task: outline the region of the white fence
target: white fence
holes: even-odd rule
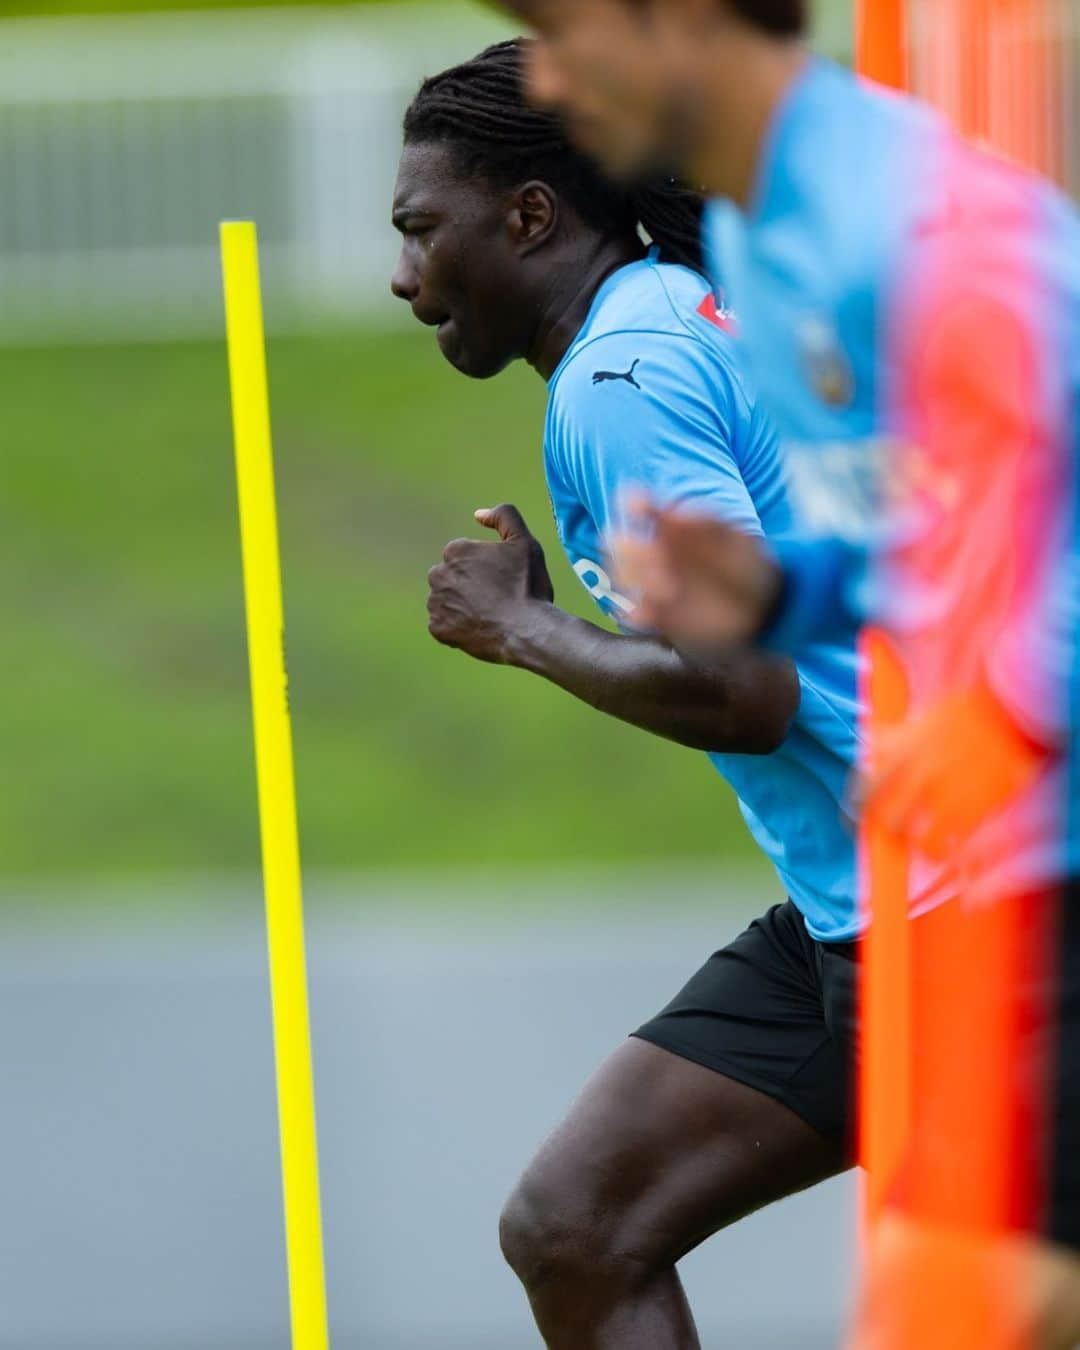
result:
[[[270,11],[4,21],[0,31],[0,340],[19,341],[59,337],[162,336],[213,329],[221,323],[216,227],[222,217],[256,217],[260,226],[271,319],[281,325],[373,310],[385,301],[395,248],[388,222],[402,110],[422,77],[472,53],[506,31],[477,5],[440,4],[404,9]]]
[[[493,16],[467,0],[435,0],[415,6],[230,12],[0,21],[0,342],[177,335],[218,331],[221,322],[216,227],[222,217],[256,217],[261,230],[270,322],[280,328],[389,311],[388,282],[396,246],[387,222],[403,108],[423,76],[471,53],[505,32]],[[1080,188],[1080,147],[1075,143],[1076,103],[1070,114],[1074,188]],[[820,36],[830,50],[844,43],[843,24]]]

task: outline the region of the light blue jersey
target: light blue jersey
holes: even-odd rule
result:
[[[618,622],[631,607],[614,588],[604,566],[606,536],[622,527],[626,490],[641,486],[664,504],[693,506],[757,534],[780,535],[793,524],[772,430],[757,409],[735,355],[735,343],[704,279],[686,268],[661,264],[651,258],[620,269],[599,289],[586,322],[551,379],[545,435],[546,473],[560,538],[576,573],[605,614]],[[854,837],[840,807],[857,751],[856,661],[852,644],[808,647],[800,656],[801,707],[786,743],[770,756],[710,755],[736,793],[751,833],[775,867],[786,890],[805,917],[809,932],[818,940],[845,941],[858,932]]]
[[[1017,238],[1016,202],[1028,202],[1039,223],[1032,264],[1057,310],[1042,315],[1058,358],[1045,419],[1062,416],[1071,445],[1060,487],[1066,500],[1075,492],[1080,433],[1080,221],[1062,197],[1031,179],[1019,188],[1011,172],[962,148],[936,114],[918,103],[867,84],[826,62],[814,60],[802,72],[775,119],[759,171],[754,201],[746,215],[724,201],[709,207],[705,230],[714,281],[739,312],[747,363],[779,435],[800,533],[775,546],[788,578],[784,605],[768,637],[772,646],[798,654],[806,642],[842,636],[867,616],[896,618],[886,570],[876,562],[899,521],[885,508],[891,398],[897,388],[892,321],[900,313],[917,338],[922,267],[911,264],[924,240],[955,233],[963,257],[963,211],[977,209],[961,194],[953,217],[941,187],[956,186],[947,165],[965,163],[979,203],[989,202],[990,257],[996,230],[1005,246]],[[1052,814],[1042,810],[1008,832],[1016,865],[1007,885],[1037,883],[1080,868],[1076,725],[1077,643],[1080,638],[1080,571],[1074,507],[1058,526],[1070,539],[1045,586],[1042,604],[1022,631],[1005,636],[986,672],[1001,698],[1032,731],[1058,733],[1070,744],[1071,763],[1061,767],[1055,796],[1070,807],[1074,828],[1047,830]],[[1023,306],[993,267],[973,265],[971,282],[1013,312]]]

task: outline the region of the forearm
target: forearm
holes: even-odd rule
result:
[[[613,634],[544,602],[530,603],[508,644],[507,663],[532,671],[595,708],[628,723],[697,750],[764,755],[773,751],[784,741],[799,704],[798,676],[789,660],[759,652],[739,650],[703,665],[691,662],[665,643],[648,637]]]

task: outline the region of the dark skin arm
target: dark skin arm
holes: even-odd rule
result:
[[[706,664],[694,663],[658,639],[611,633],[557,608],[542,549],[514,506],[476,513],[480,523],[498,532],[499,542],[460,539],[447,546],[441,563],[429,572],[429,629],[436,639],[484,661],[515,666],[538,674],[596,709],[658,735],[697,750],[750,754],[771,754],[784,742],[799,704],[799,683],[793,664],[784,659],[741,648]]]

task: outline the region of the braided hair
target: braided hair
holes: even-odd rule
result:
[[[542,180],[570,204],[586,225],[615,234],[635,235],[640,226],[660,251],[661,259],[702,271],[701,221],[705,198],[669,180],[628,189],[609,182],[593,162],[570,146],[559,118],[528,105],[523,88],[524,59],[529,39],[519,38],[491,46],[474,59],[425,80],[404,117],[405,143],[439,142],[452,147],[464,172],[481,176],[495,186],[509,188],[533,178]]]

